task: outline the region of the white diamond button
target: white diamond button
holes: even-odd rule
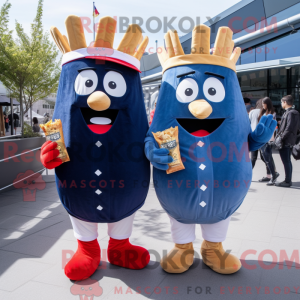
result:
[[[202,164],[198,167],[202,170],[203,170],[207,167],[203,164]]]
[[[99,195],[102,193],[99,189],[98,189],[94,192]]]
[[[102,173],[99,169],[94,173],[98,176],[100,176]]]
[[[200,204],[201,207],[202,205],[203,209],[206,205],[206,204],[203,200]]]
[[[102,210],[104,208],[99,205],[97,208],[98,210]]]
[[[204,143],[201,141],[200,141],[196,144],[200,147],[202,147],[206,144]]]
[[[99,141],[97,141],[96,144],[97,147],[99,147],[103,144]]]
[[[203,191],[204,191],[208,188],[204,185],[203,185],[199,188]]]

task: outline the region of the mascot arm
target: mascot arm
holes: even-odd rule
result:
[[[144,143],[145,141],[145,147],[144,152],[145,150],[145,155],[155,168],[162,170],[166,170],[169,168],[168,164],[172,162],[173,158],[169,155],[169,150],[163,148],[161,149],[156,147],[154,138],[150,137],[146,137]]]
[[[45,168],[49,169],[53,169],[57,167],[62,164],[62,161],[59,157],[58,159],[59,152],[60,151],[56,149],[57,145],[57,143],[56,142],[48,141],[42,145],[41,150],[40,159]]]
[[[273,118],[273,115],[270,115],[266,116],[262,116],[262,117],[259,123],[254,131],[249,134],[248,138],[249,146],[249,150],[251,151],[255,151],[259,149],[269,141],[272,137],[274,133],[277,123]]]

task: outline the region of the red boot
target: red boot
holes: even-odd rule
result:
[[[101,256],[100,251],[100,247],[98,243],[97,239],[89,242],[85,242],[78,240],[78,248],[76,252],[68,263],[65,267],[65,274],[69,279],[77,281],[79,280],[83,280],[88,278],[95,272],[99,265]]]
[[[108,261],[112,264],[131,269],[135,269],[135,270],[144,268],[148,264],[150,260],[150,256],[149,252],[145,248],[138,246],[132,245],[129,241],[129,239],[118,240],[110,238],[107,252],[108,254]]]

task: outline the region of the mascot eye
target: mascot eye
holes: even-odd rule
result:
[[[92,287],[89,287],[89,290],[92,290]]]
[[[204,84],[203,91],[205,96],[209,101],[216,102],[220,102],[224,100],[225,96],[225,89],[221,81],[216,78],[212,77],[206,80]]]
[[[114,97],[122,97],[126,92],[127,88],[126,83],[124,78],[120,73],[113,71],[109,71],[105,76],[103,80],[103,83],[105,91],[110,95]]]
[[[199,89],[198,85],[195,80],[191,78],[187,78],[187,79],[182,80],[178,86],[176,92],[176,97],[179,102],[186,103],[190,102],[196,99],[197,95],[198,95]]]
[[[91,70],[83,70],[78,74],[74,84],[75,92],[79,95],[88,95],[95,91],[96,88],[98,84],[98,77],[95,71]]]
[[[91,80],[87,80],[85,83],[86,87],[88,87],[88,88],[92,86],[93,85],[93,81]]]

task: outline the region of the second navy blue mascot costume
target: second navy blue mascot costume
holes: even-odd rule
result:
[[[70,16],[65,20],[68,37],[62,36],[56,27],[51,28],[52,37],[63,54],[62,69],[53,119],[60,119],[62,123],[65,143],[71,160],[62,164],[58,156],[57,144],[49,141],[42,147],[41,159],[46,168],[55,168],[57,188],[62,203],[69,214],[78,243],[78,250],[65,267],[65,275],[72,280],[82,280],[92,275],[98,267],[100,260],[100,249],[97,239],[97,231],[98,223],[108,223],[108,234],[110,238],[108,248],[108,259],[112,264],[133,269],[141,269],[148,264],[150,257],[148,251],[141,247],[132,245],[129,241],[132,229],[135,212],[144,204],[148,191],[150,176],[150,164],[144,154],[144,140],[148,127],[139,72],[141,58],[148,42],[148,37],[143,40],[140,26],[130,25],[117,49],[113,49],[116,22],[113,18],[105,17],[100,19],[95,42],[87,47],[80,18],[76,16]],[[129,252],[134,259],[127,258]]]
[[[220,28],[215,42],[214,52],[210,55],[210,28],[204,25],[198,25],[193,30],[191,54],[185,55],[176,32],[170,31],[165,35],[166,49],[158,50],[159,56],[163,69],[163,78],[154,117],[145,142],[145,152],[154,167],[155,190],[161,204],[170,217],[172,237],[176,247],[160,261],[162,268],[168,273],[181,273],[188,270],[193,262],[194,253],[193,244],[196,224],[201,224],[203,240],[201,252],[204,263],[218,273],[229,274],[238,271],[241,266],[239,259],[231,254],[226,254],[221,244],[225,240],[231,216],[242,203],[248,191],[252,177],[252,169],[248,150],[254,151],[269,141],[275,129],[276,123],[271,116],[263,116],[256,130],[252,132],[235,70],[235,66],[241,52],[240,48],[233,50],[232,31],[226,27]],[[177,126],[179,130],[179,147],[185,169],[167,175],[168,164],[173,160],[167,149],[160,149],[152,134]]]

